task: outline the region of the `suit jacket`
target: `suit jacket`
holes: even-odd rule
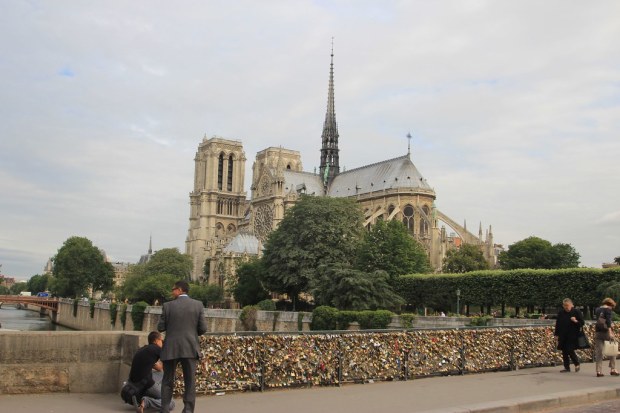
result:
[[[203,311],[204,309],[203,303],[184,295],[178,297],[172,301],[164,303],[161,316],[157,327],[160,332],[166,331],[165,339],[160,357],[162,361],[171,360],[182,358],[200,358],[199,336],[203,334],[207,331],[206,322]]]

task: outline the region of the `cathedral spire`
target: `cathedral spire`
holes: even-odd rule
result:
[[[151,255],[152,255],[152,235],[150,235],[149,240],[149,245],[148,254]]]
[[[331,58],[327,108],[322,135],[321,159],[319,172],[326,186],[330,183],[333,178],[340,172],[339,159],[338,138],[339,138],[335,113],[334,90],[333,61],[334,54],[333,51],[333,37],[332,40]]]

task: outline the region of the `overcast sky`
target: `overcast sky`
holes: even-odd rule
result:
[[[331,43],[334,36],[335,98],[340,137],[340,165],[350,169],[406,154],[408,132],[412,133],[412,160],[437,193],[436,207],[477,234],[478,225],[492,226],[496,242],[506,246],[532,235],[557,243],[571,243],[581,255],[581,265],[598,267],[620,255],[620,1],[523,0],[505,1],[232,1],[30,1],[8,0],[0,2],[0,262],[4,275],[25,279],[42,271],[45,264],[71,235],[87,237],[114,261],[135,262],[147,251],[151,233],[155,250],[177,246],[183,253],[189,220],[189,193],[193,188],[194,155],[204,135],[242,140],[247,158],[246,189],[256,152],[272,145],[301,151],[304,170],[311,171],[319,165],[322,127],[326,109]]]

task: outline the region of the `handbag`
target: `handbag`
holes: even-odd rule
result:
[[[605,340],[603,343],[603,356],[606,357],[611,357],[616,358],[618,354],[618,344],[616,341],[610,340]]]
[[[595,331],[600,332],[604,332],[608,331],[609,327],[608,329],[607,322],[605,312],[601,310],[601,311],[597,320],[595,324]]]
[[[577,342],[576,349],[588,349],[591,347],[587,338],[583,330],[583,328],[580,328],[580,329],[577,336]]]

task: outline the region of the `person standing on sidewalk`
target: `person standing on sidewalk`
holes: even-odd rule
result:
[[[163,363],[164,374],[162,382],[162,413],[168,413],[173,392],[176,367],[180,363],[182,368],[185,387],[185,391],[183,396],[184,406],[183,413],[194,413],[196,391],[195,386],[195,378],[197,361],[200,357],[199,336],[207,331],[206,322],[203,311],[204,307],[201,301],[192,299],[188,296],[189,286],[186,281],[177,281],[172,290],[174,300],[164,303],[158,326],[160,332],[167,331],[161,354],[161,359]]]
[[[581,311],[575,308],[571,299],[565,298],[563,301],[563,310],[560,310],[557,316],[554,334],[557,338],[558,342],[557,348],[562,351],[562,355],[564,368],[561,372],[570,372],[570,360],[575,366],[575,372],[579,372],[580,368],[580,363],[575,351],[577,344],[577,340],[578,334],[581,328],[585,323]]]
[[[614,335],[612,329],[612,312],[616,304],[614,300],[610,298],[605,298],[603,301],[601,306],[595,310],[595,318],[597,322],[595,326],[594,354],[594,358],[596,366],[596,371],[597,377],[601,377],[605,375],[602,372],[603,350],[605,340],[614,340]],[[614,355],[610,360],[611,375],[616,376],[620,375],[616,369],[616,358]],[[599,323],[599,319],[605,320]]]

